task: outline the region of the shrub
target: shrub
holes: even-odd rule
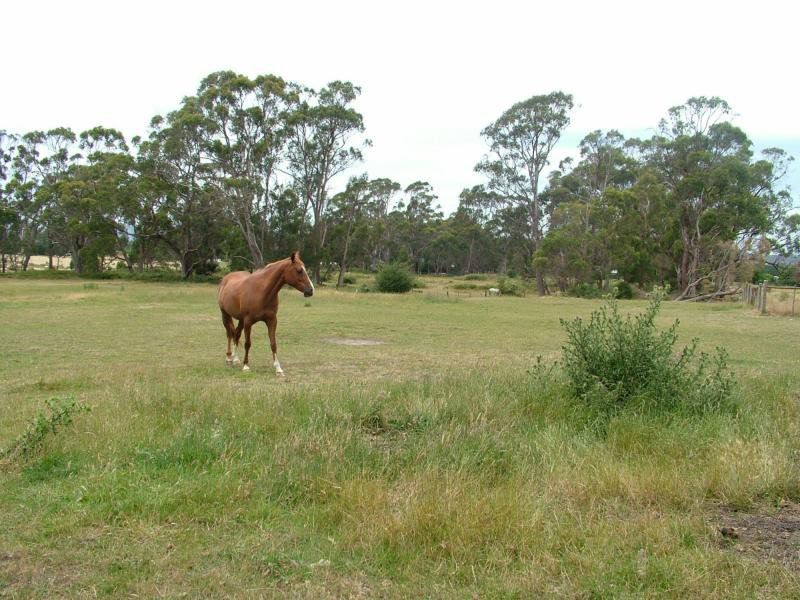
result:
[[[498,288],[502,295],[521,296],[525,296],[525,289],[523,284],[519,281],[510,277],[500,277],[498,280]]]
[[[353,275],[345,274],[343,278],[343,284],[350,285],[354,284],[356,283],[356,279]]]
[[[409,271],[403,265],[396,263],[389,263],[382,266],[376,275],[376,286],[378,291],[392,293],[404,293],[410,291],[414,283],[413,277]]]
[[[623,280],[619,280],[614,283],[615,295],[616,299],[632,299],[634,295],[632,286],[627,282]]]
[[[465,275],[464,279],[467,280],[475,280],[484,281],[488,279],[488,276],[484,274],[480,274],[476,273],[477,274],[469,274]]]
[[[585,282],[581,282],[570,288],[569,293],[572,296],[588,299],[597,299],[602,297],[603,291],[596,286]]]
[[[668,330],[658,331],[655,325],[655,318],[660,308],[661,296],[656,295],[643,314],[622,318],[616,301],[612,300],[592,314],[588,323],[579,318],[572,321],[561,321],[567,333],[567,341],[563,348],[562,364],[575,394],[586,401],[599,403],[613,409],[637,401],[652,408],[676,409],[681,407],[699,411],[716,410],[730,402],[735,382],[728,369],[727,352],[717,347],[715,357],[696,352],[696,339],[676,354],[672,351],[677,339],[677,319]]]

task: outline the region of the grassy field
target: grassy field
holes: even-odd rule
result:
[[[665,304],[659,322],[665,326],[679,316],[682,341],[698,335],[702,347],[726,346],[740,382],[738,411],[695,416],[624,413],[605,421],[571,396],[557,378],[545,383],[530,370],[539,354],[547,364],[557,359],[565,336],[558,319],[586,315],[600,303],[566,298],[463,298],[424,293],[401,297],[320,290],[311,300],[284,290],[278,330],[279,356],[287,377],[274,376],[263,324],[255,328],[250,373],[224,368],[225,339],[212,285],[0,279],[0,447],[5,447],[30,424],[48,398],[73,396],[92,407],[30,457],[0,462],[0,596],[21,597],[466,597],[800,597],[800,461],[800,319],[761,317],[738,304]],[[738,528],[733,540],[719,534],[725,526]],[[622,307],[640,311],[645,303],[631,300]]]

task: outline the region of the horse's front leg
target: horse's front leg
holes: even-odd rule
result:
[[[248,322],[244,324],[245,344],[244,343],[245,352],[242,370],[245,371],[250,371],[249,362],[249,352],[251,345],[251,331],[252,323]]]
[[[282,369],[277,356],[277,347],[276,338],[277,320],[275,316],[267,319],[267,325],[273,358],[273,365],[277,375],[284,375],[284,371]]]

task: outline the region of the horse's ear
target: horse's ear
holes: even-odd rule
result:
[[[299,259],[299,252],[297,251],[293,251],[291,255],[291,261],[292,263],[296,263]]]

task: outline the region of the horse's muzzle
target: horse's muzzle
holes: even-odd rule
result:
[[[313,289],[307,289],[304,291],[304,295],[305,297],[309,297],[313,296]]]

